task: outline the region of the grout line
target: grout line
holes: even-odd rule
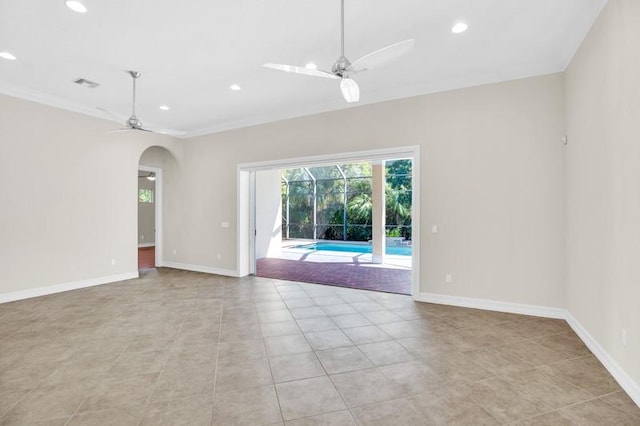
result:
[[[213,388],[211,398],[212,405],[211,418],[210,422],[212,426],[214,423],[213,414],[213,407],[215,403],[215,396],[217,380],[217,376],[220,358],[219,358],[221,342],[222,329],[225,301],[226,283],[225,285],[224,281],[219,284],[222,285],[222,293],[220,311],[219,316],[218,335],[216,351],[216,356],[214,372],[213,383]]]
[[[559,411],[582,404],[591,402],[595,400],[599,399],[599,397],[594,397],[588,399],[577,402],[561,407],[538,413],[532,416],[527,417],[518,419],[511,422],[508,424],[512,424],[526,420],[532,419],[540,416]],[[572,418],[578,421],[579,419],[575,417],[572,413],[568,413]]]
[[[98,384],[92,388],[90,393],[85,397],[65,423],[65,426],[69,423],[72,418],[77,414],[79,410],[89,398],[93,393],[97,387],[101,383],[105,380],[104,377],[98,382]],[[105,370],[105,374],[115,365],[134,339],[134,337],[131,337],[126,345],[125,345],[116,358],[109,369]]]
[[[16,406],[30,394],[37,389],[40,385],[40,384],[30,389],[20,398],[13,404],[12,404],[2,417],[0,417],[0,421],[1,420],[9,415],[10,411]],[[50,375],[46,377],[50,377]],[[42,380],[46,380],[46,378]],[[53,373],[54,372],[50,373],[53,374]]]
[[[349,408],[344,408],[346,409],[335,410],[322,413],[309,416],[306,416],[289,420],[286,422],[290,422],[294,421],[296,422],[308,419],[311,419],[318,416],[322,416],[346,411],[353,419],[355,421],[357,421],[353,415],[351,413]],[[356,424],[360,424],[362,423],[358,423]]]
[[[271,365],[271,359],[267,351],[267,346],[265,341],[265,337],[262,333],[262,324],[260,321],[257,310],[255,306],[255,303],[252,299],[252,303],[255,311],[258,318],[258,323],[260,328],[260,332],[262,337],[262,341],[265,351],[267,362],[271,376],[272,384],[278,405],[283,424],[285,420],[279,394],[277,388]],[[276,287],[273,283],[272,285],[280,298],[280,301],[285,304],[285,307],[291,316],[291,313]]]
[[[183,319],[175,338],[170,347],[167,356],[162,365],[155,382],[152,387],[152,389],[143,406],[142,411],[142,415],[137,424],[139,426],[144,419],[146,411],[150,401],[164,372],[164,369],[171,355],[171,353],[181,332],[185,322],[186,322],[186,319]]]

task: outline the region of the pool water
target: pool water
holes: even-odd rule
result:
[[[332,243],[328,242],[319,242],[317,243],[307,244],[295,246],[294,248],[306,249],[320,251],[348,252],[361,253],[372,253],[372,246],[367,244]],[[386,254],[391,255],[396,255],[411,256],[412,252],[411,247],[386,247]]]

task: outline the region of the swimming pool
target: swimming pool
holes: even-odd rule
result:
[[[372,246],[368,244],[346,243],[319,242],[317,243],[306,244],[294,246],[294,248],[309,249],[309,250],[324,251],[349,252],[360,253],[372,253]],[[386,254],[391,255],[396,255],[411,256],[412,252],[411,247],[386,247]]]

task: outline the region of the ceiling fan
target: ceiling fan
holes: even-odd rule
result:
[[[340,86],[344,99],[348,102],[358,102],[360,94],[359,86],[350,76],[353,74],[364,71],[391,61],[410,52],[413,48],[415,43],[414,39],[408,39],[382,48],[372,52],[352,62],[347,59],[344,54],[344,0],[341,0],[341,55],[332,66],[330,72],[307,67],[270,63],[263,64],[263,67],[299,74],[310,76],[341,80]]]
[[[132,112],[128,119],[125,122],[125,127],[111,131],[112,132],[133,131],[140,131],[158,133],[179,136],[183,135],[186,133],[177,131],[151,128],[144,128],[141,121],[137,118],[135,109],[136,105],[136,81],[141,75],[141,73],[136,71],[128,71],[126,72],[132,76]],[[123,117],[103,108],[97,107],[97,109],[121,121],[123,120]]]
[[[151,181],[155,181],[156,179],[156,177],[155,173],[151,172],[146,173],[148,174],[142,174],[142,176],[139,172],[138,177],[139,179],[144,178],[145,178]]]

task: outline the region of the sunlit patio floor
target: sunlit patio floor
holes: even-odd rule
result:
[[[290,247],[283,247],[282,252],[273,256],[262,258],[257,260],[256,276],[295,281],[322,284],[402,294],[411,294],[411,256],[387,255],[383,264],[372,263],[372,254],[367,253],[320,251]]]

